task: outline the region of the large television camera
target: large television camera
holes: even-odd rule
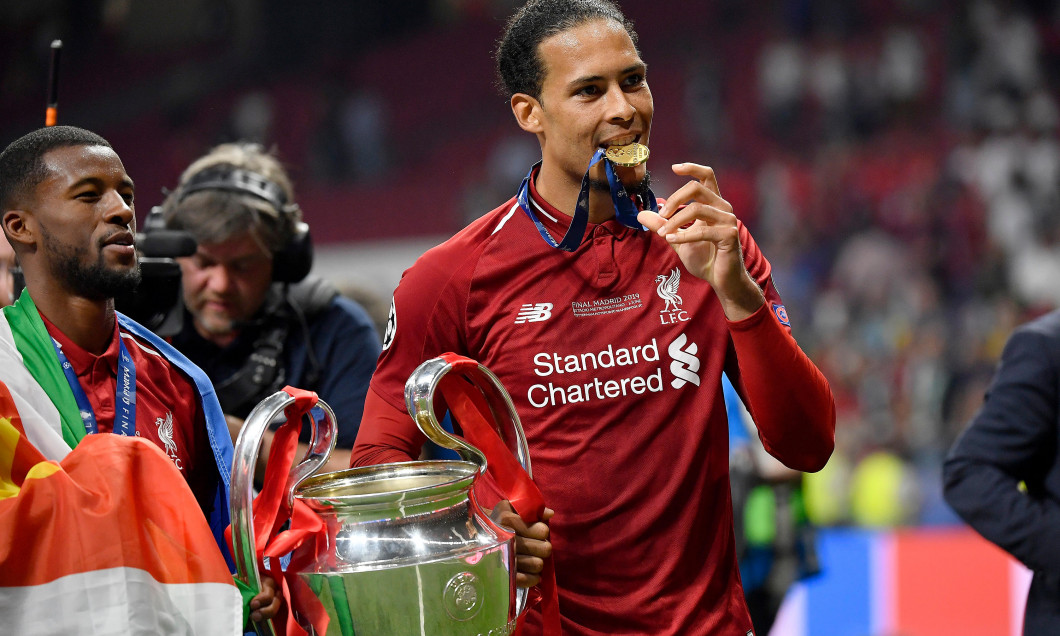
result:
[[[142,279],[135,290],[115,296],[115,308],[162,337],[168,337],[179,333],[183,326],[183,308],[180,265],[173,259],[193,255],[198,248],[195,240],[188,232],[165,229],[160,207],[155,206],[148,215],[143,225],[142,232],[136,235],[136,245],[140,254],[139,261]]]

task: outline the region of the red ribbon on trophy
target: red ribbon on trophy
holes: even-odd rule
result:
[[[541,491],[522,467],[491,424],[490,408],[480,391],[457,374],[447,374],[440,379],[438,388],[445,402],[461,427],[467,441],[481,451],[487,458],[487,472],[523,521],[528,524],[541,521],[546,506]],[[543,620],[543,635],[558,636],[562,634],[553,557],[544,560],[541,582],[538,587],[540,601]],[[478,369],[478,362],[450,352],[439,356],[451,365],[454,371]],[[521,626],[525,610],[519,621]]]
[[[264,478],[263,488],[253,503],[253,518],[255,537],[255,550],[259,571],[267,571],[280,585],[282,595],[286,602],[272,622],[276,633],[288,636],[304,636],[308,634],[291,615],[292,610],[310,624],[318,634],[326,633],[329,619],[324,606],[297,574],[327,551],[327,530],[321,518],[297,497],[289,504],[286,496],[303,417],[317,404],[318,397],[316,393],[287,386],[283,390],[295,399],[284,411],[286,421],[274,434]],[[281,569],[280,558],[291,553],[291,560],[285,571]],[[286,530],[281,530],[289,519],[291,523]],[[268,565],[263,561],[268,557]]]

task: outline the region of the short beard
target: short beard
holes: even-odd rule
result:
[[[52,275],[61,281],[76,295],[93,300],[109,300],[120,294],[134,292],[141,281],[141,272],[138,264],[132,269],[115,271],[105,267],[103,263],[102,245],[97,263],[85,265],[82,260],[87,251],[57,240],[42,227],[41,231],[43,242],[54,256],[50,264]]]
[[[636,184],[629,186],[622,185],[631,197],[639,196],[647,193],[650,187],[651,177],[650,171],[646,171],[644,177]],[[610,183],[606,180],[590,179],[589,186],[591,191],[610,193]]]
[[[213,336],[227,336],[235,332],[237,326],[235,320],[230,319],[222,325],[216,324],[221,321],[215,321],[209,324],[198,316],[193,314],[192,317],[196,326],[206,333]]]

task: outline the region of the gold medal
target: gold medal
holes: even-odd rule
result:
[[[624,146],[611,146],[606,149],[605,153],[605,157],[617,166],[626,167],[633,167],[646,162],[649,156],[649,149],[644,145],[637,143],[632,143]]]

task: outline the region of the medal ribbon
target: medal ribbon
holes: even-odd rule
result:
[[[561,241],[557,243],[534,213],[529,201],[529,183],[541,162],[534,164],[520,185],[517,196],[518,204],[535,224],[539,232],[546,242],[553,247],[570,252],[575,251],[581,243],[588,223],[589,187],[590,182],[589,171],[603,159],[617,220],[624,226],[640,230],[648,230],[637,219],[638,208],[614,172],[614,165],[605,155],[605,149],[601,148],[595,152],[583,177],[581,188],[571,223]],[[655,196],[648,188],[641,198],[643,206],[653,211],[658,212],[658,206]]]
[[[136,375],[135,364],[130,356],[123,340],[119,334],[119,352],[115,399],[115,418],[112,429],[113,433],[126,436],[135,436],[136,384]],[[95,414],[90,402],[71,364],[63,352],[60,344],[52,337],[52,343],[67,381],[72,391],[87,433],[96,435],[99,431]]]

